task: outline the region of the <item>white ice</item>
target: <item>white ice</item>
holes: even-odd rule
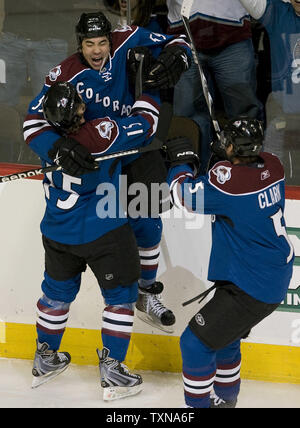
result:
[[[72,364],[67,370],[47,383],[35,389],[31,389],[32,374],[31,376],[32,361],[0,358],[0,408],[179,408],[184,405],[183,390],[180,373],[145,372],[139,372],[144,378],[144,390],[138,395],[111,402],[102,402],[98,366],[80,366]],[[241,389],[237,408],[300,408],[300,384],[289,384],[265,382],[248,380],[242,380]]]

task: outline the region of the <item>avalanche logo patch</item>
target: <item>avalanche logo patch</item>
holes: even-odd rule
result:
[[[49,72],[49,77],[50,81],[54,82],[55,81],[56,81],[58,77],[61,73],[61,67],[60,65],[55,67]]]
[[[218,183],[223,184],[231,179],[231,167],[229,167],[221,165],[212,170],[213,173],[217,178]]]
[[[96,126],[96,128],[98,131],[101,137],[109,140],[111,139],[112,131],[114,127],[114,123],[110,121],[102,121],[101,123]]]
[[[270,173],[269,170],[266,170],[262,172],[261,175],[261,179],[262,181],[270,177]]]
[[[57,103],[57,107],[63,106],[61,107],[66,108],[68,100],[66,99],[68,98],[64,98],[64,97],[60,99]]]

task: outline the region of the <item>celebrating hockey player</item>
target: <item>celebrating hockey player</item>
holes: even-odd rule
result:
[[[183,375],[186,407],[217,408],[235,407],[240,388],[240,370],[241,362],[240,341],[247,336],[251,328],[273,312],[285,297],[292,274],[294,254],[293,248],[286,233],[284,215],[285,197],[284,170],[278,158],[270,153],[262,152],[263,130],[260,122],[254,119],[240,118],[229,121],[226,125],[219,141],[213,144],[213,149],[222,160],[216,163],[205,176],[195,176],[200,161],[186,139],[173,140],[168,145],[168,153],[171,164],[168,178],[174,203],[194,211],[212,215],[212,246],[207,280],[214,282],[215,294],[192,318],[180,339],[181,352],[183,361]]]
[[[151,55],[146,55],[147,49],[144,49],[146,69],[143,74],[143,81],[147,88],[153,90],[166,89],[174,86],[182,74],[189,66],[191,53],[189,47],[184,38],[157,34],[136,26],[128,26],[112,31],[110,23],[102,12],[82,14],[76,27],[76,33],[78,44],[78,52],[68,58],[50,71],[42,91],[31,103],[24,125],[26,132],[26,140],[33,151],[42,137],[48,149],[56,143],[58,136],[53,132],[48,134],[40,123],[42,101],[46,92],[53,83],[60,81],[69,81],[75,86],[86,105],[85,120],[108,116],[112,118],[126,117],[130,112],[135,100],[134,91],[130,82],[135,78],[131,76],[137,71],[138,65],[135,52],[141,53],[137,46],[151,49]],[[173,312],[165,307],[160,300],[160,295],[163,290],[163,283],[156,281],[162,230],[162,219],[158,215],[154,217],[129,219],[138,243],[141,266],[141,276],[139,280],[139,298],[137,304],[137,313],[143,320],[160,329],[171,332],[176,319]],[[133,162],[134,158],[130,159],[131,165],[126,167],[126,173],[130,174],[132,180],[149,183],[163,181],[165,177],[157,166],[158,154],[155,154],[153,162],[152,157],[140,158],[138,165]],[[146,176],[150,163],[156,175],[152,177]],[[127,78],[129,69],[131,78]],[[151,59],[152,53],[155,59]]]
[[[130,115],[114,120],[108,116],[85,123],[84,115],[85,105],[73,85],[67,82],[55,82],[45,94],[42,105],[45,119],[40,118],[39,126],[45,131],[35,139],[33,148],[45,163],[61,165],[62,170],[46,174],[44,182],[46,201],[46,211],[41,223],[41,228],[45,253],[45,272],[42,287],[43,294],[37,304],[38,317],[37,324],[37,349],[34,361],[32,386],[36,387],[62,372],[70,364],[70,354],[58,351],[67,322],[71,305],[80,289],[82,272],[89,266],[97,279],[106,305],[103,312],[102,339],[103,347],[102,351],[97,350],[100,362],[101,383],[104,401],[139,393],[142,385],[142,377],[129,372],[123,362],[126,356],[132,330],[135,304],[138,294],[138,281],[140,272],[139,257],[135,238],[119,200],[115,200],[116,208],[114,217],[105,215],[105,202],[106,192],[101,190],[101,186],[110,184],[118,195],[121,167],[120,163],[113,165],[114,160],[107,160],[97,164],[91,154],[108,153],[121,149],[132,148],[149,142],[156,129],[157,102],[149,96],[141,96],[133,106]]]

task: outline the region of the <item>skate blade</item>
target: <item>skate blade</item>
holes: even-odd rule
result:
[[[174,331],[174,330],[173,326],[169,326],[155,323],[149,315],[144,312],[142,312],[137,309],[136,311],[137,317],[146,323],[152,326],[153,327],[165,332],[169,333],[173,333]]]
[[[47,374],[40,376],[33,376],[32,384],[31,387],[32,389],[36,388],[45,383],[49,382],[49,381],[57,376],[67,369],[69,365],[68,365],[63,368],[59,370],[51,372]]]
[[[130,396],[135,395],[142,391],[143,387],[143,385],[142,384],[138,384],[138,385],[130,387],[109,387],[103,388],[103,400],[106,401],[111,401],[124,398]]]

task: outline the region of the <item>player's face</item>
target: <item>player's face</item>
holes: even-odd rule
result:
[[[291,3],[296,13],[296,14],[300,16],[300,0],[291,0]]]
[[[82,41],[82,53],[85,59],[93,70],[101,70],[108,58],[110,51],[110,44],[108,39],[105,35],[104,37],[87,38]]]

